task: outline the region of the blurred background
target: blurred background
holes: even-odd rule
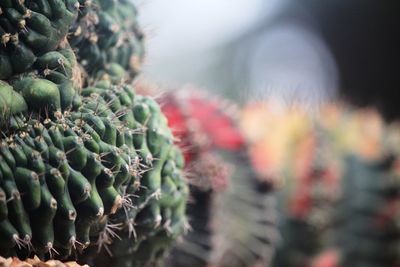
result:
[[[298,1],[288,0],[211,0],[197,1],[173,0],[168,2],[160,0],[134,0],[139,4],[141,11],[141,21],[148,35],[148,47],[147,62],[144,73],[150,78],[172,87],[190,83],[241,101],[275,96],[284,101],[299,99],[303,102],[315,104],[335,96],[339,86],[350,87],[365,86],[367,91],[398,82],[399,58],[398,22],[399,6],[398,1],[388,0],[383,3],[371,0],[329,1],[305,0]]]
[[[318,102],[332,95],[337,82],[337,73],[334,61],[325,43],[308,23],[306,11],[299,7],[293,17],[279,18],[297,4],[286,0],[254,0],[244,1],[240,0],[196,1],[175,0],[171,1],[151,0],[153,1],[142,1],[142,16],[141,20],[148,32],[148,54],[145,74],[164,84],[175,86],[189,83],[212,90],[236,100],[250,100],[255,98],[273,96],[288,98],[300,98],[309,102]]]
[[[275,251],[272,267],[386,267],[400,266],[400,149],[400,127],[396,122],[400,115],[399,99],[400,95],[400,0],[377,1],[373,0],[205,0],[201,1],[177,0],[137,0],[140,10],[140,20],[147,34],[147,57],[142,76],[143,80],[151,80],[172,91],[188,84],[238,104],[239,110],[235,121],[245,139],[245,149],[259,180],[271,184],[276,191],[279,235],[277,243],[269,242]],[[214,118],[222,115],[220,111],[212,113],[206,103],[196,106],[186,99],[193,110],[208,111],[207,116],[203,116],[203,123],[215,122],[209,129],[216,131],[222,127]],[[229,111],[226,106],[213,103],[222,110]]]

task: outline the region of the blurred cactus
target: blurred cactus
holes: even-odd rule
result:
[[[280,190],[278,199],[280,210],[279,226],[281,237],[274,260],[274,266],[313,266],[338,265],[346,267],[355,266],[396,266],[400,254],[393,249],[398,243],[396,220],[398,215],[396,207],[400,199],[397,192],[398,184],[394,168],[398,154],[399,126],[386,124],[378,113],[370,109],[354,110],[342,105],[326,105],[311,113],[298,106],[286,107],[271,102],[248,105],[242,112],[242,127],[250,143],[250,152],[254,166],[265,179],[272,180]]]
[[[247,154],[247,146],[237,125],[236,108],[231,104],[205,94],[200,91],[186,88],[179,92],[161,94],[158,99],[169,122],[169,126],[173,129],[187,161],[186,169],[189,179],[191,196],[191,200],[188,206],[188,216],[192,229],[172,251],[164,266],[184,267],[189,266],[227,266],[247,267],[259,265],[268,267],[273,250],[276,233],[275,228],[275,207],[271,184],[267,181],[259,180],[252,168]]]

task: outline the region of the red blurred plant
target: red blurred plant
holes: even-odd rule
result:
[[[232,170],[232,166],[218,155],[214,152],[219,150],[228,151],[238,151],[244,149],[245,142],[242,134],[232,118],[232,107],[217,98],[212,98],[203,92],[191,89],[175,92],[167,92],[156,98],[161,105],[162,109],[167,118],[169,126],[173,132],[178,144],[183,150],[186,163],[186,167],[190,182],[200,188],[220,191],[225,189],[229,183],[229,177]],[[143,85],[139,91],[150,91]]]

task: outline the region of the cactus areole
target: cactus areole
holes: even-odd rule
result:
[[[183,158],[180,151],[173,143],[173,137],[159,106],[151,98],[136,95],[132,86],[125,81],[132,81],[139,69],[143,56],[143,36],[136,22],[136,8],[127,1],[91,0],[0,0],[0,120],[2,134],[0,138],[0,256],[24,259],[36,255],[43,259],[59,259],[76,258],[81,262],[96,266],[108,265],[141,266],[163,254],[168,244],[183,232],[187,224],[185,214],[188,191],[183,174]]]

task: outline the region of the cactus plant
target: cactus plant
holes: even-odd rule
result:
[[[0,78],[0,102],[2,131],[0,154],[0,256],[15,256],[24,259],[34,253],[41,258],[60,258],[77,257],[80,261],[99,266],[112,262],[126,266],[140,266],[162,255],[167,245],[184,231],[186,224],[185,212],[187,193],[187,188],[182,170],[184,162],[179,150],[173,143],[173,137],[158,105],[150,98],[136,95],[131,85],[123,83],[122,76],[131,80],[137,70],[124,70],[129,66],[119,59],[139,55],[133,48],[138,41],[115,36],[129,35],[130,31],[137,32],[136,23],[124,24],[122,31],[115,30],[110,38],[127,42],[128,50],[123,46],[112,47],[115,43],[101,47],[108,56],[93,70],[81,62],[88,59],[92,65],[97,59],[91,55],[85,60],[79,47],[86,37],[80,40],[76,30],[85,20],[81,17],[88,12],[101,18],[99,27],[84,29],[84,35],[102,34],[108,16],[121,24],[135,8],[127,1],[114,2],[106,1],[46,0],[32,1],[7,0],[0,3],[0,28],[2,36]],[[120,242],[127,248],[123,257],[118,248]],[[90,76],[82,76],[82,68]],[[117,242],[121,235],[126,235],[125,239]],[[78,61],[74,54],[78,48]],[[82,89],[82,84],[91,85]],[[68,39],[75,42],[70,46]]]
[[[184,148],[192,202],[188,205],[188,215],[192,230],[183,239],[173,250],[163,266],[253,266],[257,264],[268,266],[273,247],[275,234],[274,213],[274,199],[272,195],[272,189],[269,183],[257,179],[250,166],[246,152],[246,145],[241,133],[238,129],[232,112],[228,112],[233,106],[197,90],[188,90],[186,87],[183,91],[164,94],[158,98],[167,117],[171,128],[175,130],[180,145]]]
[[[1,18],[0,29],[2,42],[0,46],[0,77],[3,90],[2,101],[0,108],[3,115],[10,113],[18,113],[29,110],[37,111],[46,108],[53,112],[58,109],[66,109],[80,101],[77,92],[78,86],[72,80],[76,65],[76,60],[74,54],[65,39],[78,11],[80,5],[75,1],[60,1],[56,0],[48,1],[10,1],[0,2]]]
[[[112,1],[106,0],[79,0],[81,7],[78,18],[72,27],[69,39],[72,46],[76,49],[78,60],[87,74],[93,75],[100,70],[107,68],[114,71],[114,75],[119,72],[120,76],[116,75],[119,78],[132,78],[140,69],[141,62],[143,61],[144,49],[144,35],[138,25],[136,8],[127,0]],[[129,77],[121,77],[123,73],[120,69],[130,71]],[[101,70],[96,76],[91,78],[104,74]],[[117,63],[118,65],[112,64]]]
[[[311,115],[302,107],[278,108],[272,102],[265,104],[252,104],[244,110],[242,124],[252,145],[251,149],[253,160],[260,173],[273,180],[281,187],[278,200],[282,215],[278,224],[282,235],[274,259],[275,266],[396,266],[399,261],[399,254],[393,248],[399,244],[397,223],[398,217],[398,152],[399,126],[387,124],[377,112],[369,109],[357,110],[341,105],[326,105],[321,107],[320,112]],[[260,124],[260,118],[264,123],[267,118],[266,129],[251,127]],[[271,154],[272,148],[281,148],[273,150],[281,153]]]
[[[281,234],[280,242],[277,243],[276,253],[274,257],[273,266],[308,266],[310,261],[323,247],[331,222],[333,214],[332,209],[333,204],[336,199],[335,188],[337,184],[338,176],[335,172],[335,159],[329,149],[330,140],[324,130],[318,124],[318,120],[314,120],[303,108],[294,106],[286,109],[275,102],[250,104],[242,111],[242,127],[251,144],[250,151],[255,168],[264,179],[272,180],[278,188],[277,196],[279,210],[278,227]]]

